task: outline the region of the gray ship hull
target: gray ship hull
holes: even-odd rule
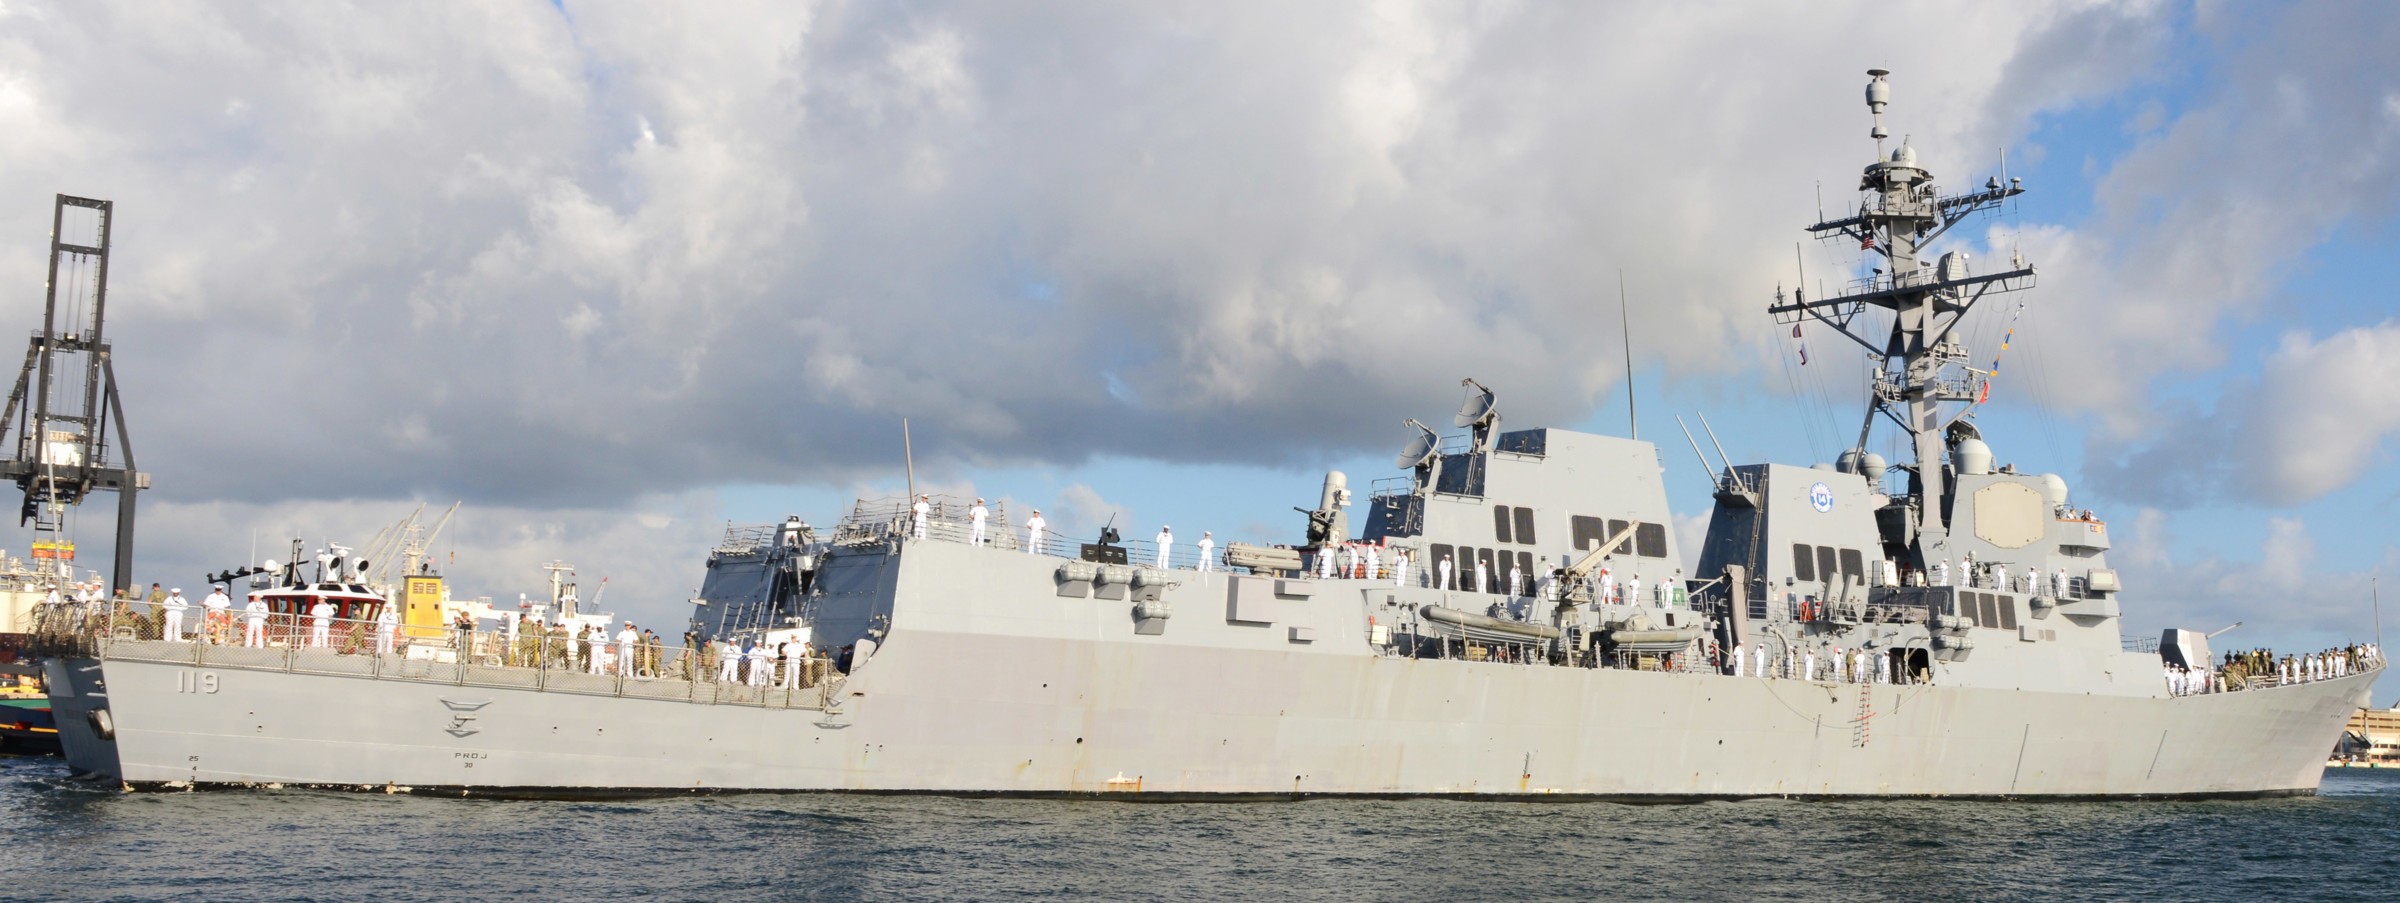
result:
[[[919,631],[899,633],[838,689],[831,711],[434,683],[110,658],[103,665],[116,737],[68,737],[72,765],[136,787],[307,785],[418,792],[557,795],[595,792],[824,791],[1184,797],[1438,795],[1676,800],[1773,796],[2041,798],[2255,796],[2313,793],[2328,749],[2375,674],[2262,690],[2199,696],[2143,698],[1933,686],[1852,685],[1700,674],[1512,666],[1478,662],[1166,647]]]

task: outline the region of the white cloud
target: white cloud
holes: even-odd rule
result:
[[[1103,527],[1113,523],[1121,535],[1130,538],[1151,536],[1145,525],[1135,525],[1128,519],[1126,507],[1105,498],[1095,489],[1082,483],[1074,483],[1060,490],[1052,502],[1051,514],[1045,517],[1055,535],[1077,537],[1097,536]]]
[[[2386,458],[2389,438],[2400,429],[2400,395],[2389,390],[2400,383],[2400,320],[2344,330],[2319,340],[2301,331],[2287,332],[2264,361],[2258,377],[2230,380],[2209,411],[2187,405],[2175,408],[2165,427],[2119,461],[2103,465],[2096,472],[2113,494],[2146,497],[2178,505],[2222,498],[2271,506],[2302,505],[2356,484]]]
[[[1694,515],[1689,515],[1678,512],[1672,514],[1672,525],[1681,554],[1684,571],[1689,574],[1699,574],[1698,563],[1704,547],[1708,527],[1713,517],[1713,509]]]
[[[2171,9],[2069,2],[1917,9],[1876,3],[1779,7],[1373,4],[1369,7],[762,4],[700,16],[654,5],[405,7],[380,4],[161,7],[31,3],[0,34],[0,235],[39,235],[49,193],[64,190],[120,202],[112,330],[135,438],[167,511],[222,503],[229,523],[298,506],[464,496],[473,510],[597,517],[731,483],[845,484],[888,464],[892,421],[912,417],[922,466],[1073,465],[1099,455],[1277,466],[1399,441],[1398,423],[1472,374],[1502,390],[1513,422],[1573,421],[1604,400],[1622,374],[1609,288],[1622,268],[1637,288],[1633,327],[1675,379],[1743,374],[1769,345],[1761,307],[1819,180],[1838,186],[1867,156],[1860,69],[1896,69],[1893,126],[1955,185],[2047,111],[2104,98],[2158,74]],[[2058,342],[2047,358],[2089,411],[2123,411],[2156,374],[2217,359],[2208,324],[2250,310],[2281,265],[2336,223],[2391,208],[2387,108],[2389,23],[2358,12],[2269,22],[2192,107],[2168,114],[2107,172],[2098,224],[2022,233],[2048,285],[2028,324]],[[0,247],[0,285],[39,284],[38,259]],[[1106,519],[1099,493],[1069,488],[1058,521]],[[1878,43],[1861,59],[1866,34],[1973,36]]]
[[[2210,62],[2195,99],[2102,168],[2093,220],[2073,230],[2033,229],[2021,234],[2028,255],[2042,270],[2043,290],[2019,335],[2047,346],[2042,359],[2051,384],[2075,387],[2048,400],[2061,408],[2095,413],[2117,446],[2168,424],[2160,406],[2149,402],[2154,380],[2206,372],[2225,364],[2222,328],[2255,316],[2287,313],[2271,290],[2324,238],[2345,223],[2385,221],[2400,205],[2400,119],[2382,113],[2400,82],[2400,74],[2380,61],[2381,49],[2400,39],[2400,15],[2317,17],[2256,8],[2200,19],[2203,37],[2219,41],[2224,57]]]
[[[2301,333],[2288,333],[2270,358],[2249,409],[2239,413],[2249,482],[2266,498],[2281,501],[2308,501],[2353,483],[2375,463],[2386,439],[2400,428],[2400,337],[2400,322],[2386,321],[2373,327],[2346,329],[2319,342]]]
[[[2111,560],[2124,580],[2124,629],[2127,637],[2155,636],[2164,627],[2213,631],[2239,621],[2244,626],[2214,644],[2220,650],[2271,644],[2286,653],[2370,640],[2375,628],[2371,583],[2378,574],[2400,572],[2400,546],[2385,544],[2380,561],[2363,568],[2330,567],[2319,560],[2312,530],[2301,518],[2266,517],[2255,557],[2231,558],[2208,553],[2178,557],[2170,552],[2169,517],[2154,509],[2143,509],[2132,524],[2116,531]]]

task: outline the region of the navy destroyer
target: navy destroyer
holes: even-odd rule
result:
[[[1068,542],[992,507],[933,497],[860,503],[825,530],[800,521],[731,530],[712,554],[685,649],[615,659],[472,633],[405,637],[391,653],[294,641],[244,645],[183,642],[88,618],[45,632],[62,735],[72,767],[126,787],[308,786],[469,795],[767,790],[1218,798],[1342,795],[1662,800],[1761,797],[2145,798],[2306,794],[2383,662],[2371,645],[2310,657],[2305,668],[2223,667],[2193,630],[2127,641],[2105,522],[2070,505],[2065,481],[2001,466],[1967,413],[1982,388],[1956,327],[1984,296],[2031,287],[2032,266],[1971,273],[1966,256],[1929,250],[1954,225],[2023,191],[2014,180],[1944,195],[1908,146],[1884,153],[1885,72],[1866,88],[1877,147],[1855,214],[1807,227],[1885,258],[1877,275],[1832,298],[1780,294],[1768,313],[1858,336],[1876,363],[1871,410],[1854,449],[1826,466],[1714,465],[1714,516],[1688,576],[1671,523],[1658,447],[1633,439],[1546,428],[1503,431],[1496,394],[1474,382],[1450,440],[1426,426],[1362,500],[1333,472],[1290,545],[1228,544],[1218,556],[1187,542]],[[1899,432],[1911,460],[1890,464],[1867,449],[1879,422]]]

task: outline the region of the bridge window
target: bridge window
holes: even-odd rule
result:
[[[1604,523],[1598,518],[1578,515],[1570,518],[1571,531],[1573,535],[1573,546],[1578,551],[1590,551],[1598,548],[1599,544],[1606,536]]]
[[[1805,544],[1793,544],[1793,576],[1796,580],[1804,582],[1813,582],[1815,578],[1814,555],[1811,547]]]
[[[1607,535],[1612,537],[1626,532],[1630,522],[1623,520],[1609,520],[1607,524]],[[1612,551],[1616,554],[1633,554],[1633,540],[1629,535]]]
[[[1835,550],[1828,546],[1818,546],[1816,549],[1819,578],[1829,584],[1838,584],[1840,580],[1840,573],[1837,563],[1837,556]]]
[[[1498,505],[1493,507],[1496,542],[1509,543],[1513,541],[1512,534],[1512,526],[1513,520],[1510,506]]]
[[[1866,580],[1866,576],[1862,553],[1855,549],[1839,549],[1840,565],[1843,573],[1846,577],[1855,579],[1863,584]]]
[[[1515,541],[1526,545],[1533,545],[1537,542],[1533,509],[1520,507],[1513,510]]]
[[[1662,524],[1645,522],[1637,527],[1634,539],[1637,549],[1637,554],[1642,557],[1663,559],[1667,557],[1665,528]]]

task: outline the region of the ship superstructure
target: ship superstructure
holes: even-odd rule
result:
[[[1694,573],[1684,574],[1654,444],[1562,429],[1502,430],[1498,394],[1471,379],[1450,440],[1424,426],[1363,501],[1333,472],[1290,543],[1230,543],[1206,560],[1193,544],[1070,540],[949,499],[862,501],[824,533],[801,521],[732,530],[710,554],[688,646],[621,653],[461,634],[407,637],[389,653],[294,644],[262,651],[128,637],[103,620],[52,632],[62,734],[74,767],[135,787],[275,784],[472,794],[780,790],[1240,798],[1378,794],[1668,800],[1768,796],[2148,797],[2259,796],[2313,792],[2332,742],[2383,663],[2372,646],[2315,658],[2315,671],[2256,674],[2216,668],[2198,632],[2125,643],[2103,523],[2069,506],[2064,481],[2000,468],[1964,411],[1979,391],[1955,326],[1982,294],[2031,285],[2029,266],[1976,277],[1959,255],[1922,263],[1928,244],[1964,216],[2018,193],[2015,183],[1945,198],[1908,147],[1882,152],[1885,72],[1867,90],[1879,144],[1858,215],[1811,227],[1879,250],[1890,269],[1838,298],[1779,298],[1774,316],[1819,321],[1860,337],[1881,363],[1871,415],[1897,424],[1913,455],[1895,468],[1858,445],[1828,466],[1727,465],[1716,473],[1715,512]],[[1888,334],[1865,336],[1865,310],[1889,311]]]

